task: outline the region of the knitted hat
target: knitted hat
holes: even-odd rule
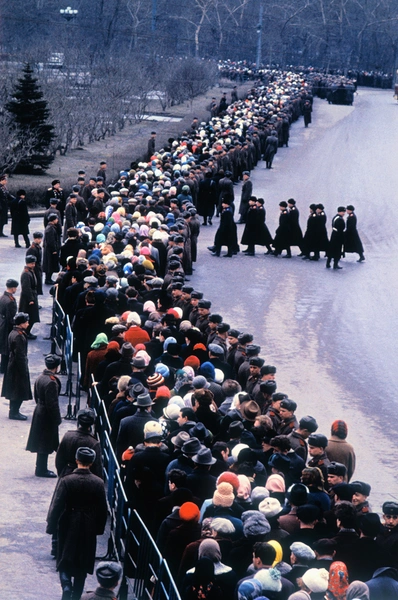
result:
[[[192,355],[190,356],[188,356],[184,362],[184,366],[189,366],[196,370],[200,367],[200,361],[196,356]]]
[[[222,483],[225,482],[229,483],[234,489],[236,493],[239,488],[240,484],[240,483],[237,475],[234,473],[230,471],[226,471],[226,472],[221,473],[217,480],[217,486]]]
[[[164,385],[160,385],[157,389],[156,391],[155,398],[170,398],[170,391],[168,387]]]
[[[154,388],[158,388],[164,384],[164,380],[163,376],[159,373],[155,373],[155,374],[147,378],[147,383],[149,388],[154,389]]]
[[[309,590],[314,593],[320,593],[324,592],[328,589],[329,575],[328,571],[322,567],[321,569],[311,568],[302,575],[302,579],[304,583]]]
[[[266,591],[280,592],[282,589],[281,574],[279,570],[274,568],[268,569],[261,569],[254,574],[254,579],[260,582],[263,591],[268,592]]]
[[[341,439],[345,439],[347,436],[348,432],[348,428],[346,422],[342,420],[336,420],[332,423],[331,430],[331,435],[333,435]]]
[[[155,367],[155,371],[156,373],[160,373],[165,379],[169,377],[170,373],[170,371],[166,364],[160,363],[158,363]]]
[[[108,339],[106,334],[104,333],[99,333],[96,337],[94,341],[91,345],[92,350],[93,349],[97,349],[100,348],[101,345],[108,344]]]
[[[262,500],[259,505],[258,510],[268,518],[273,517],[277,515],[282,511],[282,507],[280,503],[276,498],[269,497]]]
[[[145,423],[144,428],[144,440],[146,441],[153,438],[161,438],[163,433],[162,428],[160,423],[156,421],[149,421]]]
[[[253,537],[265,535],[269,533],[271,529],[270,525],[265,515],[257,511],[250,511],[252,515],[244,521],[243,530],[245,537]]]
[[[285,492],[285,481],[281,475],[277,474],[273,474],[268,477],[265,487],[271,492]]]
[[[215,506],[229,507],[233,504],[235,497],[234,498],[233,488],[231,484],[226,482],[221,482],[217,487],[215,492],[214,492],[212,501]]]
[[[186,521],[199,521],[200,513],[199,509],[195,503],[191,502],[186,502],[179,508],[179,516],[181,520]]]

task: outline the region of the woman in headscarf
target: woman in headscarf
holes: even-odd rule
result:
[[[220,588],[217,584],[214,572],[214,564],[209,558],[203,558],[198,561],[190,582],[184,582],[186,585],[182,589],[181,596],[182,600],[217,600],[223,596]]]
[[[91,375],[96,373],[96,370],[101,361],[104,360],[107,351],[108,339],[105,333],[99,333],[96,337],[94,341],[91,345],[91,351],[87,354],[84,377],[83,384],[83,389],[87,391],[91,385]]]
[[[233,596],[237,581],[237,577],[234,571],[228,566],[221,562],[221,552],[220,547],[217,541],[211,538],[203,540],[200,544],[198,554],[199,561],[202,559],[206,558],[211,560],[214,566],[214,571],[215,583],[220,587],[220,595],[217,597],[221,600],[230,600]],[[197,566],[187,572],[182,588],[182,589],[186,589],[194,579]]]
[[[331,564],[329,572],[329,583],[326,595],[327,600],[346,600],[346,595],[349,584],[348,581],[348,573],[346,565],[340,561],[336,561]]]
[[[356,580],[358,581],[354,581],[348,586],[346,596],[346,600],[369,600],[370,596],[368,587],[366,583]]]

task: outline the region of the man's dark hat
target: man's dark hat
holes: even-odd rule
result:
[[[301,506],[307,503],[308,499],[308,493],[309,493],[308,489],[305,485],[300,483],[295,484],[291,485],[287,492],[287,498],[290,503],[295,506]]]
[[[139,407],[141,407],[145,408],[153,405],[154,404],[152,401],[151,396],[147,393],[143,393],[145,394],[140,394],[137,398],[137,399],[133,404]]]
[[[326,448],[328,444],[328,441],[326,436],[322,434],[318,433],[314,433],[309,436],[308,440],[308,444],[311,446],[322,448]]]
[[[8,279],[6,282],[6,287],[9,288],[18,287],[19,284],[17,280],[13,279]]]
[[[232,438],[238,438],[244,430],[244,426],[242,422],[240,421],[235,421],[231,422],[228,428],[228,435]]]
[[[35,263],[37,262],[37,258],[33,255],[27,255],[25,258],[25,264]]]
[[[29,314],[21,312],[19,312],[14,316],[13,321],[15,325],[19,325],[25,323],[29,321]]]
[[[261,369],[261,376],[266,375],[272,374],[276,374],[276,367],[271,365],[264,365]]]
[[[214,464],[217,460],[212,456],[211,451],[209,448],[203,448],[192,458],[193,462],[199,465],[209,466]]]
[[[96,455],[95,451],[90,448],[86,447],[81,447],[77,449],[75,456],[76,461],[78,461],[85,465],[89,465],[95,462]]]
[[[50,354],[45,357],[45,364],[48,369],[52,369],[57,368],[60,364],[63,358],[55,354]]]
[[[95,413],[92,409],[88,408],[84,408],[84,409],[79,410],[77,414],[77,418],[78,424],[89,426],[93,425],[95,422]]]
[[[347,468],[344,464],[333,461],[330,464],[327,468],[327,473],[331,475],[341,476],[343,477],[345,476],[347,472]]]
[[[398,503],[388,501],[384,503],[383,502],[382,509],[383,514],[391,516],[398,516]]]
[[[253,341],[253,335],[248,333],[242,333],[238,335],[238,341],[242,344],[247,344]]]
[[[277,387],[277,383],[273,380],[269,380],[265,381],[260,382],[260,392],[267,395],[271,395],[276,392]]]
[[[96,575],[98,582],[102,587],[110,589],[117,585],[121,577],[123,572],[122,568],[118,563],[114,562],[99,562],[96,571]]]
[[[280,408],[283,408],[289,411],[290,411],[294,412],[297,408],[297,403],[294,401],[288,398],[286,398],[282,400],[280,404]]]
[[[191,439],[185,442],[182,446],[182,450],[183,454],[190,455],[195,455],[202,449],[202,445],[198,439],[194,437],[191,438]]]
[[[300,429],[305,429],[313,433],[318,430],[318,425],[315,419],[311,416],[307,415],[307,416],[302,417],[299,422],[299,425]]]
[[[371,491],[371,486],[367,483],[359,481],[353,481],[355,482],[350,482],[350,485],[354,488],[354,492],[356,492],[362,494],[366,496],[369,496]]]

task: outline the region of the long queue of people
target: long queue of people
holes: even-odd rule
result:
[[[367,503],[371,490],[369,482],[352,482],[356,455],[347,441],[347,423],[337,419],[332,425],[330,438],[319,432],[314,416],[294,416],[299,405],[277,389],[275,366],[266,364],[252,334],[236,330],[211,310],[211,303],[192,283],[200,223],[197,215],[201,182],[230,163],[232,185],[262,157],[255,151],[285,120],[301,114],[303,98],[308,93],[300,80],[290,76],[268,88],[262,87],[215,118],[171,142],[169,149],[151,154],[149,162],[134,164],[109,190],[105,162],[87,184],[81,178],[66,202],[58,179],[47,192],[43,258],[41,245],[44,233],[36,231],[26,251],[26,266],[22,274],[19,313],[15,298],[19,281],[10,278],[1,301],[0,344],[4,374],[2,395],[10,400],[10,419],[26,421],[20,410],[23,401],[32,398],[27,353],[27,341],[36,339],[30,328],[39,320],[38,296],[45,289],[52,291],[72,323],[75,352],[80,352],[83,367],[82,386],[89,393],[92,376],[106,405],[112,428],[111,440],[125,472],[124,483],[130,505],[138,510],[169,564],[183,598],[249,598],[354,598],[352,591],[372,600],[398,587],[396,565],[398,503],[387,501],[383,504],[383,524]],[[95,537],[104,530],[106,514],[104,494],[100,491],[101,461],[99,449],[91,430],[95,420],[90,407],[79,412],[77,431],[67,433],[58,445],[59,409],[59,358],[50,355],[34,390],[37,403],[26,448],[37,455],[36,476],[59,479],[49,511],[46,530],[51,535],[64,598],[80,599],[86,574],[94,571]],[[47,468],[48,455],[57,450],[57,475]]]

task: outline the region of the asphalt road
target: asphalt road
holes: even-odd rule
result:
[[[378,509],[388,494],[398,496],[394,450],[397,442],[398,416],[396,412],[398,393],[397,367],[398,303],[397,213],[393,204],[398,182],[396,163],[397,149],[398,106],[390,91],[378,91],[361,88],[352,107],[328,105],[325,101],[315,100],[312,125],[305,129],[301,120],[293,125],[288,149],[279,149],[270,172],[262,162],[252,173],[253,193],[265,199],[268,227],[272,233],[276,230],[280,201],[295,197],[304,231],[310,203],[324,203],[328,220],[328,232],[338,205],[355,204],[358,227],[365,249],[366,263],[357,264],[358,255],[350,254],[341,263],[343,271],[326,270],[324,258],[318,262],[303,261],[296,256],[290,260],[264,255],[264,250],[258,246],[255,258],[241,254],[230,259],[211,257],[206,248],[212,242],[219,219],[213,220],[213,227],[202,228],[199,245],[198,267],[191,282],[213,302],[212,310],[224,314],[224,320],[239,329],[251,332],[262,349],[261,355],[277,367],[278,390],[288,393],[298,404],[297,415],[311,414],[318,419],[320,432],[329,435],[331,422],[337,418],[344,418],[349,424],[348,439],[356,449],[359,464],[353,477],[371,483],[373,506]],[[240,188],[236,186],[235,193],[239,207]],[[238,225],[239,241],[244,226]]]
[[[398,107],[390,92],[360,89],[353,107],[330,106],[324,101],[315,100],[312,125],[305,130],[301,120],[292,127],[289,149],[279,149],[272,171],[266,171],[263,162],[253,173],[254,193],[265,198],[268,228],[273,232],[277,225],[279,201],[294,197],[301,214],[301,226],[305,226],[309,203],[318,202],[325,204],[329,225],[338,205],[352,203],[356,206],[358,226],[365,248],[366,263],[357,264],[354,254],[342,261],[343,271],[326,270],[324,259],[314,264],[296,257],[290,260],[265,256],[259,246],[255,257],[238,256],[231,259],[211,257],[205,248],[212,242],[218,221],[201,231],[198,263],[191,283],[213,301],[213,310],[220,312],[231,325],[253,333],[262,350],[261,355],[277,367],[278,390],[287,392],[298,404],[298,415],[311,414],[317,418],[321,432],[328,434],[334,418],[344,418],[349,424],[349,440],[355,447],[359,464],[354,477],[372,483],[371,503],[377,511],[385,498],[398,495],[395,479],[395,453],[398,425],[398,393],[396,352],[398,301],[397,214],[393,205],[398,187],[397,153]],[[33,477],[35,456],[24,451],[30,423],[8,421],[8,404],[3,397],[0,401],[0,502],[1,592],[8,598],[55,600],[61,596],[57,575],[49,553],[51,539],[45,533],[45,518],[55,482]],[[47,296],[40,299],[42,322],[33,328],[39,339],[28,344],[32,384],[43,367],[43,355],[49,351],[49,342],[42,339],[49,334],[51,298]],[[13,249],[12,238],[0,240],[0,290],[8,277],[20,277],[25,251]],[[22,410],[31,417],[35,402],[24,403]],[[106,540],[103,535],[97,554],[105,554]],[[41,219],[33,219],[30,231],[41,227]],[[61,433],[76,425],[63,421]],[[88,589],[93,589],[93,578],[88,578]],[[61,398],[63,415],[67,399]]]

